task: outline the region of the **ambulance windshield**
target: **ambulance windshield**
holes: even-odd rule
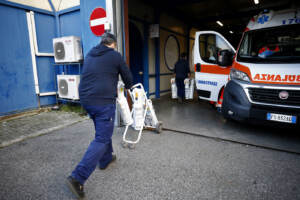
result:
[[[239,49],[238,55],[237,57],[238,61],[244,62],[267,63],[283,63],[291,63],[300,62],[300,23],[295,25],[289,25],[271,28],[249,31],[244,34],[243,40]]]

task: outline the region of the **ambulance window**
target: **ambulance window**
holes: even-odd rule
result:
[[[289,63],[298,63],[300,59],[300,24],[290,25],[254,30],[245,33],[240,47],[237,56],[237,60],[241,62],[250,62],[257,63],[255,62],[270,63],[276,63],[280,62]]]
[[[199,50],[201,57],[202,60],[208,63],[216,64],[217,62],[217,56],[219,51],[227,49],[231,51],[231,49],[224,40],[224,39],[217,35],[213,34],[201,34],[199,37]]]
[[[241,46],[240,51],[240,55],[247,56],[245,55],[249,55],[250,47],[249,48],[250,43],[249,42],[249,37],[247,33],[244,38],[243,43]]]
[[[232,51],[232,50],[229,46],[224,40],[224,39],[217,35],[216,36],[216,43],[218,51],[223,50],[228,50]]]

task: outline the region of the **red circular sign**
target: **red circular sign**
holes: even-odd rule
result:
[[[105,24],[107,20],[106,17],[106,10],[100,7],[95,9],[94,9],[91,15],[90,16],[89,24],[92,32],[97,36],[102,36],[100,35],[104,34],[105,30],[104,24]]]

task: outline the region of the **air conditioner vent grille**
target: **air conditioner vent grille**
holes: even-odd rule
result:
[[[65,57],[65,51],[64,44],[61,42],[56,42],[54,45],[55,54],[55,58],[58,60],[63,60]]]
[[[60,81],[59,79],[59,85],[58,83],[59,87],[59,92],[63,95],[68,95],[68,83],[65,79],[61,79]]]

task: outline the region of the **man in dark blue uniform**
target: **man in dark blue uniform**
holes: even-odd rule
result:
[[[190,77],[190,70],[189,65],[186,58],[187,57],[186,53],[182,53],[179,60],[176,62],[174,70],[175,75],[175,79],[177,88],[177,92],[178,100],[181,104],[185,96],[185,90],[184,79]]]
[[[105,33],[102,37],[100,44],[91,49],[85,58],[79,88],[80,101],[83,106],[93,121],[95,128],[95,139],[90,144],[82,159],[68,178],[67,182],[71,190],[80,198],[84,197],[84,191],[83,186],[85,182],[98,165],[100,169],[104,169],[112,162],[116,160],[116,156],[112,154],[113,150],[111,137],[113,133],[115,112],[116,107],[115,103],[117,95],[117,85],[120,74],[125,84],[125,88],[128,89],[132,87],[132,76],[128,67],[120,54],[116,51],[114,51],[116,44],[116,37],[109,33]]]

